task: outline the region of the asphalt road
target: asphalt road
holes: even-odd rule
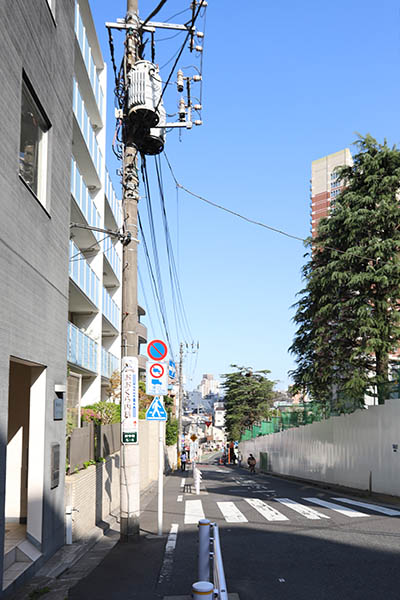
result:
[[[210,464],[201,466],[203,477],[202,493],[197,497],[190,489],[191,473],[176,473],[166,479],[165,492],[164,530],[167,535],[172,530],[178,533],[170,538],[169,551],[165,553],[167,538],[152,537],[157,528],[157,504],[155,499],[141,519],[142,539],[136,546],[118,544],[92,573],[71,590],[69,597],[74,600],[90,598],[102,599],[155,599],[189,594],[193,582],[197,580],[197,518],[203,515],[219,524],[228,591],[238,593],[241,600],[273,599],[286,600],[337,600],[398,600],[400,596],[400,505],[396,506],[261,474],[251,475],[243,468]],[[371,506],[361,506],[352,502],[366,503]]]

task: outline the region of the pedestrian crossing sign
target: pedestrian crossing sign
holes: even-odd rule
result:
[[[162,401],[162,396],[155,396],[154,399],[149,407],[146,412],[146,420],[153,421],[167,421],[167,414]]]

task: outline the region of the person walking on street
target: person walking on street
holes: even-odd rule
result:
[[[187,455],[185,450],[183,450],[181,454],[181,470],[184,471],[186,470]]]
[[[247,462],[249,466],[250,472],[250,473],[255,474],[255,469],[256,461],[255,457],[251,454],[250,454],[248,459]]]
[[[237,455],[238,466],[241,467],[241,465],[243,458],[242,454],[240,450],[238,450]]]

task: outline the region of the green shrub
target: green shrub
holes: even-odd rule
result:
[[[81,408],[81,417],[82,421],[92,421],[96,424],[101,424],[103,425],[121,422],[121,416],[120,405],[110,402],[103,401]]]
[[[178,431],[178,420],[176,419],[169,419],[166,423],[166,445],[169,446],[173,445],[177,443]]]

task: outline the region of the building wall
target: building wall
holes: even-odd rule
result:
[[[0,37],[0,70],[2,85],[0,108],[3,117],[0,122],[0,165],[0,205],[2,209],[0,224],[0,494],[0,522],[3,522],[4,509],[10,356],[45,367],[44,410],[44,442],[38,464],[37,477],[44,479],[36,482],[44,493],[43,522],[40,544],[42,553],[48,557],[64,542],[64,484],[62,478],[58,487],[50,490],[50,449],[53,442],[61,443],[61,466],[65,461],[65,421],[53,421],[54,386],[66,382],[66,322],[68,298],[68,275],[67,266],[69,223],[69,189],[72,124],[71,114],[73,55],[73,7],[70,0],[57,0],[54,19],[46,0],[30,3],[19,0],[5,0],[0,6],[2,33]],[[47,203],[45,209],[19,177],[19,153],[21,110],[21,91],[23,70],[24,70],[52,125],[48,135],[47,192]],[[0,527],[0,549],[4,546],[4,528]],[[0,550],[0,574],[2,571],[2,550]]]
[[[90,466],[88,468],[66,477],[66,485],[65,506],[69,505],[76,509],[73,513],[73,541],[81,541],[86,540],[97,534],[95,532],[96,525],[110,516],[115,516],[119,513],[120,503],[120,460],[119,451],[107,458],[106,462]],[[154,482],[158,480],[158,435],[159,427],[158,422],[150,422],[142,420],[139,423],[140,462],[140,492],[144,491]],[[173,452],[167,446],[164,450],[165,473],[176,466],[176,445]],[[163,426],[163,436],[166,428]]]
[[[372,406],[365,410],[358,410],[352,414],[335,417],[323,421],[273,434],[258,437],[240,444],[240,448],[245,458],[252,452],[259,462],[259,452],[267,452],[270,466],[272,472],[329,484],[333,484],[390,495],[400,496],[400,404],[398,400],[388,400],[384,405]]]
[[[332,197],[342,189],[342,185],[336,185],[340,182],[336,182],[334,177],[332,181],[332,175],[337,167],[352,164],[351,151],[347,148],[345,149],[316,160],[312,162],[311,191],[311,214],[312,236],[316,237],[318,224],[321,218],[328,216]]]

